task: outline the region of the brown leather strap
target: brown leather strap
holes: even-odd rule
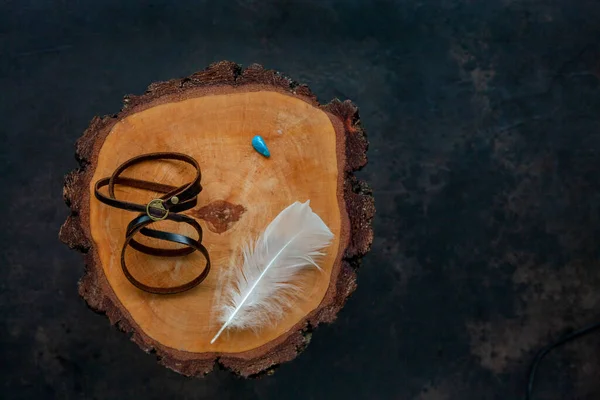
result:
[[[183,292],[196,286],[204,280],[210,271],[210,260],[207,249],[202,245],[202,230],[199,224],[194,219],[179,213],[192,208],[197,205],[197,197],[201,190],[201,173],[199,165],[192,157],[179,153],[162,152],[146,154],[132,158],[119,166],[110,177],[100,179],[95,184],[95,195],[98,200],[112,207],[141,213],[132,220],[127,227],[123,247],[121,253],[121,265],[126,278],[136,287],[147,292],[159,294],[171,294]],[[199,250],[206,260],[206,265],[202,272],[191,281],[177,286],[167,287],[157,287],[144,284],[135,278],[128,270],[125,259],[127,246],[146,254],[165,257],[185,256]],[[185,162],[193,166],[196,171],[196,177],[190,182],[177,187],[169,185],[119,176],[128,168],[139,163],[154,160],[173,160]],[[154,199],[145,204],[139,204],[116,199],[114,185],[122,185],[165,194],[159,198]],[[194,239],[184,235],[148,228],[154,223],[161,220],[169,220],[190,225],[195,229],[198,235],[198,239]],[[139,233],[145,236],[176,243],[186,246],[178,249],[169,249],[153,247],[138,242],[133,238]],[[108,185],[108,196],[99,190]]]

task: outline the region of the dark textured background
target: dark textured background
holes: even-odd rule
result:
[[[0,116],[2,184],[0,378],[2,399],[400,399],[417,400],[520,399],[528,365],[536,349],[566,331],[600,319],[599,237],[600,233],[600,3],[591,0],[381,1],[188,1],[65,1],[0,0]],[[187,75],[223,58],[247,65],[256,61],[309,85],[322,102],[335,97],[356,101],[371,142],[369,165],[360,175],[373,186],[377,208],[374,245],[359,274],[359,286],[334,324],[318,328],[308,349],[296,360],[281,367],[274,376],[256,380],[239,380],[220,370],[203,379],[187,379],[160,366],[101,316],[91,312],[77,294],[77,282],[83,271],[82,257],[57,241],[58,229],[68,213],[61,196],[63,175],[76,166],[73,145],[94,115],[116,113],[125,93],[141,94],[150,82]],[[600,399],[600,334],[594,334],[551,353],[541,368],[536,399]]]

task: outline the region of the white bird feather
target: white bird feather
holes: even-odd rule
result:
[[[216,302],[221,327],[210,343],[214,343],[224,330],[229,328],[259,330],[266,325],[276,323],[301,295],[301,288],[298,284],[300,272],[308,268],[315,267],[320,269],[317,262],[324,254],[320,250],[328,246],[334,237],[331,231],[318,215],[312,211],[309,200],[304,203],[296,202],[287,207],[272,221],[254,244],[248,243],[243,249],[243,266],[235,270],[220,295],[224,297]]]

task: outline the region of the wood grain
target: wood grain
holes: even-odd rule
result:
[[[125,109],[117,116],[94,120],[78,144],[77,152],[82,168],[68,176],[65,185],[65,199],[73,212],[61,230],[61,238],[69,245],[86,251],[87,272],[80,284],[80,292],[93,308],[107,313],[112,322],[133,333],[133,340],[147,350],[156,349],[165,365],[184,374],[196,375],[208,372],[216,362],[245,376],[255,374],[294,357],[307,342],[305,333],[320,322],[331,322],[355,286],[354,266],[369,247],[372,239],[371,220],[375,209],[368,187],[353,176],[353,171],[364,165],[367,142],[358,121],[357,109],[350,103],[336,101],[321,107],[307,88],[260,66],[252,66],[243,71],[234,63],[222,62],[188,78],[151,85],[145,96],[127,96]],[[213,270],[205,282],[191,291],[171,296],[152,295],[135,289],[123,276],[118,259],[126,225],[133,217],[132,213],[107,207],[93,198],[93,185],[97,179],[110,175],[117,165],[134,156],[154,151],[172,151],[186,153],[197,159],[202,169],[202,190],[197,208],[186,212],[201,223],[205,232],[203,241],[211,255]],[[240,265],[240,246],[247,240],[257,236],[282,209],[296,200],[308,201],[336,236],[322,263],[323,273],[308,273],[304,280],[306,294],[280,323],[257,333],[233,331],[211,346],[209,341],[219,327],[212,309],[220,271]],[[203,266],[200,256],[193,255],[178,259],[152,257],[130,250],[127,264],[138,279],[153,285],[165,285],[188,280]],[[137,165],[126,176],[172,184],[184,183],[193,172],[177,163],[164,161]],[[157,196],[129,188],[118,188],[117,197],[143,203]],[[249,142],[258,133],[268,143],[272,156],[266,159],[253,150]],[[186,231],[172,222],[162,222],[172,231]]]

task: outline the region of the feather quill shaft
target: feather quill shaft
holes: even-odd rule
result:
[[[263,233],[254,244],[247,244],[243,250],[243,266],[235,271],[222,291],[223,301],[217,301],[219,309],[219,321],[223,324],[210,343],[214,343],[227,328],[250,329],[257,331],[264,325],[277,322],[300,295],[301,288],[298,284],[300,271],[313,267],[320,269],[316,261],[324,254],[319,251],[328,246],[333,238],[333,234],[317,214],[311,210],[309,200],[304,203],[295,202],[282,211],[267,227]]]

